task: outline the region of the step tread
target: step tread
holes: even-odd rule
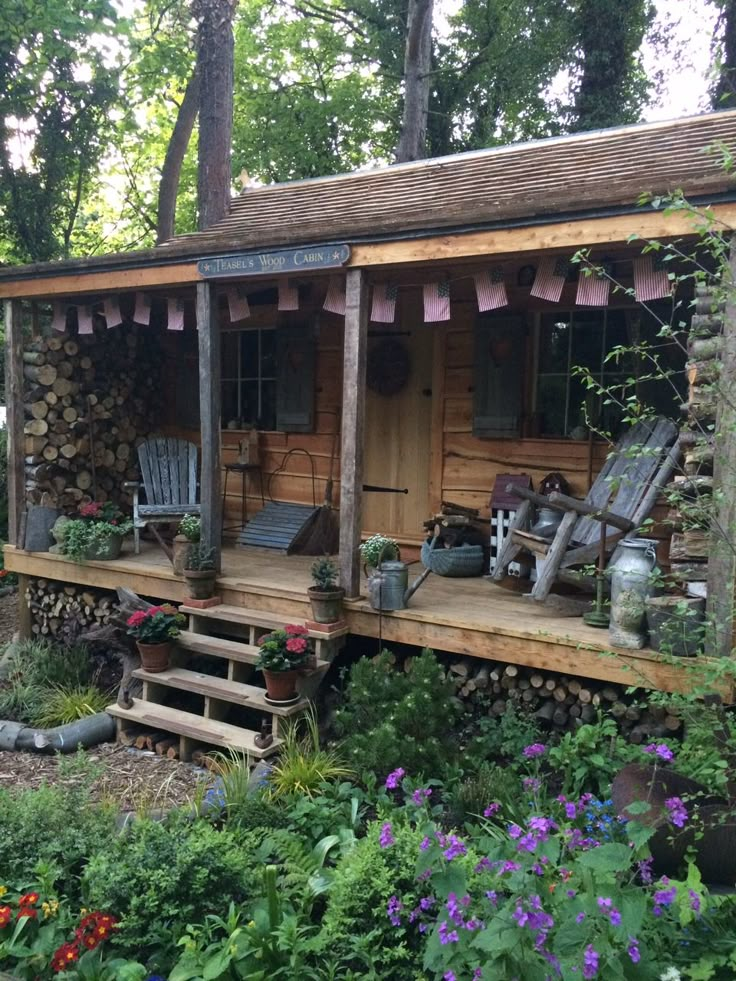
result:
[[[179,609],[182,613],[215,620],[236,623],[241,625],[262,627],[275,629],[284,627],[295,622],[294,617],[288,618],[262,611],[258,611],[246,608],[223,604],[205,609],[187,607],[185,602]],[[309,630],[309,637],[316,639],[329,639],[342,636],[350,630],[346,625],[342,630],[330,632]]]
[[[134,670],[133,676],[150,683],[157,683],[171,688],[193,692],[275,715],[289,716],[303,711],[308,703],[305,698],[288,706],[273,706],[265,700],[265,690],[257,686],[225,679],[183,668],[170,668],[163,672],[151,673],[141,669]]]
[[[259,652],[259,647],[238,641],[215,637],[190,631],[181,631],[176,640],[177,645],[185,650],[249,664],[256,664]]]
[[[149,726],[156,730],[167,731],[186,736],[195,741],[243,751],[255,758],[262,758],[273,754],[281,746],[281,740],[274,738],[273,743],[264,749],[257,747],[254,741],[258,733],[222,722],[204,718],[200,716],[136,698],[131,709],[125,709],[117,704],[110,705],[105,711],[117,718],[141,725]]]

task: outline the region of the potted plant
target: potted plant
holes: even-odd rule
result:
[[[140,654],[142,667],[149,673],[158,673],[167,669],[170,661],[172,642],[179,634],[181,626],[185,624],[185,617],[172,605],[166,604],[161,606],[153,606],[144,611],[135,611],[127,620],[128,634],[134,637]]]
[[[196,515],[190,514],[183,517],[179,524],[176,536],[173,541],[172,562],[174,574],[178,576],[183,576],[187,557],[190,545],[200,543],[201,529],[201,519]]]
[[[133,528],[133,522],[124,516],[118,507],[108,500],[107,502],[91,502],[83,505],[79,508],[77,517],[69,520],[63,525],[61,547],[61,553],[78,562],[89,560],[111,560],[119,557],[123,539]]]
[[[398,544],[395,540],[381,534],[377,534],[370,537],[360,545],[359,550],[364,563],[369,570],[378,568],[383,561],[394,561],[400,559],[400,550]]]
[[[328,557],[323,557],[315,561],[311,568],[311,574],[314,585],[307,590],[311,605],[313,619],[318,623],[330,624],[338,622],[341,617],[342,601],[344,597],[344,589],[337,586],[338,569],[334,561]]]
[[[284,628],[276,630],[262,637],[260,641],[260,648],[257,666],[263,673],[266,684],[268,699],[275,702],[291,702],[297,697],[296,682],[299,673],[308,663],[311,653],[307,637],[308,632],[304,626],[288,625]]]
[[[190,595],[193,599],[205,600],[211,598],[214,594],[215,582],[217,574],[214,557],[216,550],[212,547],[208,547],[201,542],[196,542],[189,546],[183,573],[189,587]]]

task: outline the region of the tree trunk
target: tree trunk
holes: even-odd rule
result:
[[[712,98],[712,105],[714,109],[728,109],[736,106],[736,0],[724,0],[722,12],[718,20],[717,30],[721,29],[722,33],[719,47],[721,63],[718,70],[718,76]]]
[[[186,153],[199,109],[200,89],[200,73],[195,69],[186,88],[169,142],[162,168],[158,199],[157,228],[157,243],[163,243],[175,235],[175,225],[176,203],[182,164]]]
[[[199,230],[205,230],[228,213],[231,193],[231,148],[233,113],[233,70],[234,50],[233,21],[237,0],[194,0],[193,12],[198,22],[197,63],[200,80],[198,168],[198,182]]]
[[[409,0],[404,70],[404,106],[400,139],[396,154],[396,163],[422,159],[426,156],[426,141],[430,83],[433,10],[433,0]]]

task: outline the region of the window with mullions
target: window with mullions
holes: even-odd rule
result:
[[[263,430],[276,430],[277,408],[277,383],[276,330],[269,328],[222,331],[222,415],[223,425],[230,428],[242,428],[254,425]]]
[[[586,418],[593,427],[617,434],[621,423],[621,410],[615,403],[627,394],[635,394],[644,405],[665,416],[677,418],[684,387],[684,351],[672,338],[659,337],[660,325],[654,316],[640,308],[577,310],[571,312],[542,314],[538,326],[536,396],[535,403],[536,429],[540,435],[568,436],[587,431]],[[662,368],[672,374],[667,378],[649,378],[657,372],[651,361],[631,351],[612,357],[607,356],[618,347],[629,348],[644,343],[657,357]],[[585,379],[574,372],[575,366],[587,369],[595,380],[612,393],[613,398],[603,397],[587,387]]]

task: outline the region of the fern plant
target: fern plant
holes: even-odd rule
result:
[[[353,776],[353,772],[345,763],[336,750],[322,748],[317,717],[314,708],[310,706],[304,716],[285,726],[280,755],[269,776],[270,796],[277,798],[295,794],[313,796],[324,783],[340,778]]]

